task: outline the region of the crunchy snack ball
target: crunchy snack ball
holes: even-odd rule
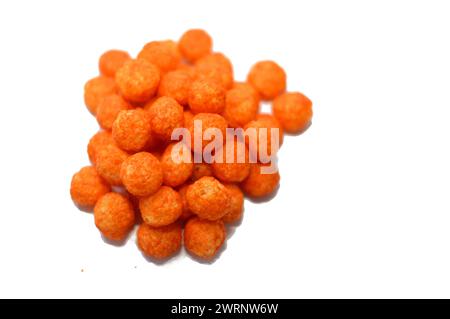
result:
[[[158,96],[165,96],[170,97],[176,100],[179,104],[184,106],[188,104],[188,100],[190,87],[192,82],[192,78],[188,71],[182,70],[177,70],[166,73],[162,76],[158,92]]]
[[[229,202],[230,198],[227,190],[223,184],[213,177],[203,177],[198,180],[189,186],[186,195],[189,209],[198,216],[203,219],[212,220],[217,220],[223,217],[227,212]]]
[[[241,127],[251,121],[255,119],[258,112],[259,107],[259,103],[252,91],[246,88],[242,87],[238,87],[227,91],[226,95],[226,99],[225,108],[223,112],[223,116],[228,122],[231,127]]]
[[[149,225],[154,227],[158,227],[168,225],[176,221],[182,213],[182,203],[180,195],[170,187],[166,186],[162,186],[156,193],[148,197],[144,197],[139,200],[139,205],[143,221]]]
[[[143,150],[148,144],[152,138],[152,128],[149,113],[140,108],[120,111],[112,127],[112,136],[117,145],[123,150],[131,152],[137,152]]]
[[[209,221],[198,218],[192,218],[185,224],[184,237],[184,245],[188,252],[199,258],[206,259],[210,259],[215,256],[225,241],[226,235],[226,231],[222,221]]]
[[[183,222],[188,220],[191,217],[195,215],[190,211],[187,200],[186,196],[187,190],[189,185],[183,185],[178,191],[179,194],[181,199],[182,205],[182,213],[179,218],[179,220]]]
[[[184,123],[184,117],[183,108],[175,99],[168,97],[161,97],[154,101],[148,110],[150,117],[151,122],[152,132],[159,137],[162,141],[171,141],[171,136],[172,132],[175,128],[179,128],[183,127]]]
[[[283,94],[276,98],[273,103],[272,108],[274,116],[276,117],[286,131],[290,133],[296,133],[305,130],[310,123],[313,113],[311,100],[304,95],[298,92],[292,92]]]
[[[96,154],[99,149],[105,146],[110,144],[114,144],[114,142],[111,133],[107,131],[102,130],[102,131],[97,132],[90,140],[87,147],[87,151],[89,158],[90,162],[94,164],[96,163]]]
[[[269,195],[274,192],[277,188],[279,184],[280,176],[278,171],[274,173],[268,174],[262,174],[261,169],[262,166],[268,166],[265,164],[256,163],[251,165],[250,173],[246,180],[241,183],[241,187],[245,194],[251,197],[258,198],[264,197]]]
[[[272,61],[262,61],[255,64],[251,69],[248,75],[247,79],[250,84],[254,86],[264,100],[271,100],[285,91],[286,87],[286,73],[279,65]]]
[[[138,53],[138,59],[142,59],[147,61],[153,64],[158,67],[161,73],[165,73],[169,71],[174,70],[177,68],[181,61],[181,56],[178,50],[177,44],[169,39],[165,41],[153,41],[146,44],[142,50]]]
[[[139,59],[137,60],[130,60],[124,63],[124,65],[117,71],[115,79],[121,93],[126,99],[132,102],[141,103],[148,101],[152,97],[154,96],[157,91],[160,79],[160,72],[156,66],[144,60]]]
[[[254,128],[256,133],[256,145],[257,155],[258,159],[266,159],[272,155],[274,155],[274,150],[272,150],[272,140],[271,129],[277,129],[279,137],[279,143],[278,147],[281,147],[283,141],[283,137],[284,133],[278,120],[273,116],[269,114],[258,114],[255,120],[251,121],[244,126],[244,130],[247,130],[249,128]],[[249,149],[251,148],[250,144],[250,138],[246,137],[246,142]],[[263,133],[260,139],[260,130],[265,130],[265,138]],[[267,157],[265,156],[261,157],[260,154],[267,155]]]
[[[217,81],[210,79],[201,79],[192,83],[189,93],[189,104],[190,108],[193,113],[220,113],[224,110],[225,106],[225,100],[226,92],[222,85],[220,85]]]
[[[168,146],[163,153],[161,158],[161,162],[163,169],[163,180],[164,184],[168,186],[175,187],[181,185],[191,176],[193,168],[192,154],[190,150],[184,143],[180,142],[181,143],[173,143]]]
[[[147,152],[141,152],[130,156],[123,162],[120,173],[121,179],[127,191],[136,196],[148,196],[156,192],[161,186],[163,179],[163,170],[160,161],[153,155]]]
[[[201,162],[203,163],[195,163],[194,165],[192,174],[190,179],[192,183],[193,182],[194,182],[201,178],[205,176],[213,176],[213,171],[211,166],[212,165],[207,163]]]
[[[118,186],[122,185],[120,174],[121,166],[123,162],[127,159],[129,155],[114,144],[108,144],[103,147],[99,148],[96,152],[96,167],[97,171],[109,184],[113,185]]]
[[[242,191],[237,185],[233,184],[224,184],[229,193],[230,197],[229,209],[227,213],[222,219],[225,223],[234,223],[238,221],[242,218],[243,212],[244,196]]]
[[[127,61],[131,59],[130,55],[126,52],[121,50],[109,50],[102,54],[99,60],[99,69],[101,74],[110,77],[114,77],[118,69]]]
[[[137,232],[137,243],[140,250],[147,256],[155,259],[162,260],[169,258],[178,252],[181,248],[182,234],[182,228],[180,224],[176,223],[169,225],[155,228],[144,223],[141,223]]]
[[[87,166],[82,168],[78,172],[73,175],[70,188],[70,192],[72,200],[78,205],[87,208],[92,208],[95,204],[99,198],[110,191],[110,187],[100,176],[97,172],[93,166]]]
[[[192,118],[191,122],[187,128],[190,132],[192,141],[191,142],[191,149],[194,150],[194,142],[195,138],[194,131],[194,127],[195,123],[201,123],[202,150],[208,143],[210,143],[213,138],[209,139],[204,138],[204,134],[207,129],[212,128],[220,130],[223,139],[225,139],[226,133],[227,123],[225,119],[221,115],[212,113],[199,113]],[[201,122],[195,122],[199,120]]]
[[[225,89],[230,89],[233,85],[233,67],[230,61],[226,56],[221,53],[213,53],[203,57],[197,61],[195,65],[196,73],[197,77],[201,79],[205,78],[214,80],[222,84]]]
[[[212,49],[212,39],[209,34],[205,31],[200,29],[192,29],[185,32],[180,39],[178,44],[179,50],[185,59],[191,62],[194,62],[200,58],[211,53]]]
[[[245,90],[249,92],[255,99],[259,104],[260,100],[260,97],[258,91],[250,84],[246,82],[234,82],[233,87],[231,88],[236,89]]]
[[[102,99],[107,96],[116,92],[117,88],[114,79],[108,77],[102,76],[98,76],[93,78],[86,82],[84,89],[84,100],[87,107],[90,112],[95,115],[98,107]]]
[[[135,222],[135,215],[132,204],[126,197],[118,193],[110,192],[101,197],[97,202],[94,209],[95,224],[102,234],[109,240],[117,241],[124,240],[133,227]]]
[[[215,176],[220,180],[224,182],[241,182],[248,176],[250,169],[248,150],[244,142],[234,138],[230,141],[228,137],[223,147],[215,152],[215,161],[211,165]]]
[[[103,98],[98,107],[96,117],[100,127],[106,130],[111,130],[114,122],[118,115],[120,111],[124,110],[128,110],[133,108],[131,104],[130,104],[119,95],[118,94],[114,94]]]

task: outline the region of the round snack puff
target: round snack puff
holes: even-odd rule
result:
[[[178,223],[174,223],[166,226],[158,227],[152,227],[142,222],[137,232],[137,242],[139,249],[147,256],[159,260],[164,260],[176,254],[181,249],[182,235],[182,226]]]
[[[201,143],[201,149],[203,150],[204,147],[214,139],[214,136],[210,139],[205,138],[205,132],[209,129],[215,129],[219,130],[222,135],[222,139],[225,140],[226,134],[227,123],[225,119],[221,115],[212,113],[199,113],[194,116],[189,124],[187,128],[189,130],[191,137],[191,150],[195,151],[195,145],[196,138],[195,134],[200,132],[201,136],[197,137]],[[201,132],[199,125],[196,130],[195,125],[198,125],[201,124]]]
[[[298,92],[293,92],[291,93],[285,93],[277,97],[273,102],[272,109],[274,115],[282,125],[284,130],[289,133],[296,133],[305,130],[308,126],[312,118],[313,113],[311,100],[304,95]]]
[[[139,205],[143,221],[149,225],[154,227],[158,227],[168,225],[176,221],[182,213],[182,204],[180,194],[168,186],[162,186],[158,191],[151,196],[140,198]]]
[[[233,85],[234,80],[233,77],[233,67],[230,60],[226,56],[221,53],[213,53],[203,57],[196,62],[195,66],[196,74],[199,79],[209,79],[214,80],[218,82],[226,89],[230,89]]]
[[[184,58],[190,62],[194,62],[200,58],[209,54],[212,50],[212,39],[209,34],[205,31],[201,29],[190,29],[183,34],[179,41],[178,46],[179,50]]]
[[[112,94],[102,99],[97,109],[96,117],[100,127],[106,130],[111,130],[114,122],[118,115],[120,111],[125,110],[133,109],[132,105],[125,100],[118,94]]]
[[[286,73],[279,65],[272,61],[260,61],[255,64],[251,69],[248,75],[247,80],[259,93],[262,98],[266,100],[271,100],[282,93],[286,90]]]
[[[235,223],[242,219],[243,212],[244,198],[244,194],[238,186],[234,184],[225,184],[230,196],[230,200],[229,209],[226,215],[221,219],[226,223]]]
[[[147,111],[140,108],[135,109],[120,111],[112,127],[112,135],[115,142],[121,149],[130,152],[137,152],[142,150],[151,143],[152,138],[152,133],[151,118]]]
[[[225,107],[223,113],[224,118],[228,121],[228,124],[232,127],[242,127],[249,122],[255,119],[259,109],[259,103],[252,91],[244,87],[238,87],[227,91],[226,96],[226,100]]]
[[[118,69],[127,61],[131,59],[130,55],[126,52],[121,50],[109,50],[102,54],[99,60],[99,70],[102,75],[110,77],[114,77]]]
[[[181,61],[181,56],[178,50],[177,44],[169,39],[164,41],[154,41],[147,43],[139,53],[138,55],[138,59],[145,60],[153,64],[158,67],[161,73],[165,73],[169,71],[173,70],[177,68]]]
[[[171,136],[174,129],[183,127],[184,123],[184,115],[183,108],[175,99],[168,97],[161,97],[154,101],[148,110],[150,117],[152,132],[162,140],[168,142],[166,141],[171,141]]]
[[[188,71],[182,70],[174,70],[163,75],[159,86],[158,93],[159,96],[165,96],[173,98],[181,105],[185,106],[188,104],[189,92],[192,82],[192,78]]]
[[[114,79],[108,77],[102,76],[98,76],[93,78],[86,82],[84,89],[84,100],[87,107],[90,112],[95,115],[98,107],[103,98],[107,96],[116,92],[117,88]]]
[[[277,189],[280,180],[280,176],[278,171],[273,173],[267,174],[263,174],[261,170],[262,166],[269,166],[265,164],[256,163],[251,165],[250,173],[246,180],[243,181],[240,185],[245,194],[251,197],[256,198],[260,198],[265,197],[273,193]]]
[[[213,258],[218,252],[224,243],[226,236],[226,232],[224,224],[221,220],[217,221],[209,221],[198,218],[192,218],[185,224],[184,237],[184,245],[188,252],[199,258],[209,260]]]
[[[161,186],[163,179],[163,170],[160,161],[153,155],[147,152],[141,152],[130,156],[123,162],[120,173],[121,179],[127,191],[136,196],[148,196],[156,192]]]
[[[99,148],[96,152],[96,168],[98,173],[110,184],[114,186],[118,186],[122,185],[120,174],[121,166],[123,162],[127,159],[129,155],[114,144],[108,144],[103,147]]]
[[[234,136],[232,139],[228,138],[222,148],[216,151],[214,157],[215,161],[211,164],[215,177],[224,182],[241,182],[247,177],[250,171],[250,167],[248,154],[248,150],[244,142],[237,139]]]
[[[95,164],[96,160],[96,154],[99,149],[109,144],[114,144],[114,142],[111,133],[107,131],[102,130],[102,131],[97,132],[90,140],[87,147],[87,151],[89,159],[91,163]]]
[[[200,79],[193,82],[190,88],[188,101],[190,108],[193,113],[220,113],[224,110],[225,106],[225,102],[226,92],[224,88],[220,83],[215,80],[205,78],[207,79]]]
[[[78,172],[73,175],[70,188],[70,192],[72,200],[79,206],[84,208],[89,209],[93,208],[99,198],[110,191],[110,187],[101,177],[97,172],[93,166],[87,166],[82,168]]]
[[[191,176],[193,169],[193,165],[192,154],[189,148],[182,142],[173,143],[168,146],[164,152],[161,158],[161,162],[163,170],[163,178],[164,184],[168,186],[175,187],[183,184]]]

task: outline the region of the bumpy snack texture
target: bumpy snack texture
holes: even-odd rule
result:
[[[244,142],[234,138],[228,138],[223,147],[215,152],[215,161],[211,165],[215,176],[220,180],[226,182],[241,182],[249,175],[250,169],[248,150]]]
[[[84,100],[87,107],[91,113],[95,115],[98,107],[103,98],[107,96],[116,92],[117,88],[114,79],[104,76],[99,76],[90,80],[85,84],[84,89]]]
[[[226,96],[226,100],[225,107],[223,113],[224,118],[226,119],[231,127],[242,127],[249,122],[255,119],[258,112],[259,106],[259,102],[255,96],[254,92],[247,88],[242,86],[227,91]]]
[[[114,77],[118,69],[123,66],[125,62],[131,59],[130,55],[126,52],[121,50],[109,50],[102,55],[99,60],[99,70],[101,74],[110,77]]]
[[[138,53],[138,59],[145,60],[149,62],[158,67],[161,73],[165,73],[172,70],[176,69],[181,61],[181,56],[178,50],[177,44],[174,41],[167,40],[163,41],[153,41],[146,44],[142,50]]]
[[[147,256],[159,260],[164,260],[176,254],[180,250],[182,241],[182,228],[180,224],[176,223],[170,225],[159,227],[153,227],[144,223],[139,226],[137,233],[137,242],[139,249]]]
[[[201,79],[192,83],[189,93],[189,97],[188,101],[190,108],[193,113],[220,113],[224,110],[225,106],[225,100],[226,92],[224,88],[220,83],[215,80],[209,79]]]
[[[95,166],[99,174],[110,184],[114,186],[118,186],[122,185],[120,174],[121,167],[123,162],[128,158],[129,154],[122,150],[114,144],[108,144],[103,147],[99,148],[96,153],[96,162]]]
[[[278,119],[285,131],[289,133],[296,133],[305,130],[309,124],[313,115],[312,108],[312,101],[304,95],[298,92],[292,92],[283,94],[276,98],[273,103],[272,108],[274,116]]]
[[[178,191],[179,194],[181,199],[182,205],[182,213],[179,218],[180,221],[183,222],[187,221],[190,218],[194,215],[189,208],[187,201],[186,195],[187,191],[189,185],[183,185]]]
[[[282,93],[286,90],[286,73],[279,65],[272,61],[262,61],[255,64],[251,69],[248,75],[247,79],[250,84],[254,86],[264,100],[271,100]]]
[[[192,218],[186,223],[184,233],[184,244],[187,251],[198,258],[209,260],[213,258],[218,252],[224,243],[226,235],[226,231],[222,221],[213,221],[203,220],[199,218]]]
[[[214,80],[221,84],[225,89],[229,89],[233,86],[234,78],[233,71],[233,67],[230,60],[226,56],[221,53],[213,53],[203,57],[197,61],[195,65],[195,69],[196,75],[198,79],[207,79]]]
[[[150,117],[151,124],[152,128],[152,132],[156,135],[161,139],[165,141],[170,141],[173,130],[177,128],[183,127],[184,123],[184,114],[182,106],[174,99],[169,97],[161,97],[154,101],[148,110]]]
[[[179,50],[184,58],[190,62],[194,62],[200,58],[209,54],[212,50],[212,39],[209,34],[205,31],[200,29],[192,29],[185,32],[180,39],[178,44]]]
[[[178,192],[167,186],[163,186],[154,194],[147,197],[140,198],[139,205],[143,221],[149,225],[154,227],[158,227],[168,225],[176,221],[180,217],[183,208],[181,198]]]
[[[88,156],[91,163],[95,164],[96,160],[96,154],[99,149],[107,145],[115,143],[114,142],[111,133],[107,131],[99,131],[91,138],[88,144],[87,149]]]
[[[277,188],[279,184],[280,178],[279,172],[276,172],[268,174],[264,174],[261,172],[261,168],[264,164],[256,163],[252,164],[249,176],[241,184],[242,190],[249,196],[255,198],[260,198],[268,196],[272,194]]]
[[[114,122],[121,110],[128,110],[133,108],[131,104],[129,103],[118,94],[112,94],[102,99],[97,109],[96,117],[100,127],[106,130],[111,130]]]
[[[152,136],[151,118],[147,111],[140,108],[120,111],[112,127],[112,136],[117,145],[122,149],[129,152],[137,152],[142,150],[151,142]]]
[[[192,81],[192,77],[188,71],[184,70],[174,70],[163,75],[159,86],[158,95],[163,96],[170,97],[174,99],[181,105],[185,106],[188,104],[189,92],[191,85]]]
[[[199,113],[193,117],[187,128],[189,130],[191,137],[191,146],[192,150],[196,150],[196,142],[195,135],[197,130],[201,135],[199,140],[202,151],[204,147],[214,139],[214,137],[208,138],[205,137],[205,132],[209,129],[215,133],[215,131],[222,133],[222,138],[225,139],[226,133],[227,123],[225,119],[221,115],[212,113]],[[201,131],[199,125],[201,123]]]
[[[244,199],[244,195],[240,188],[235,184],[225,184],[225,186],[229,192],[230,200],[229,208],[226,215],[222,219],[223,222],[228,223],[235,223],[242,219]]]
[[[84,208],[93,208],[99,198],[110,191],[110,187],[97,172],[94,167],[90,166],[83,167],[79,172],[74,174],[71,182],[70,193],[73,201],[78,205]]]
[[[168,146],[165,150],[161,157],[161,162],[163,170],[163,178],[164,184],[168,186],[175,187],[181,185],[188,180],[191,175],[193,170],[193,166],[192,155],[190,150],[184,143],[180,142],[181,143],[173,143]]]

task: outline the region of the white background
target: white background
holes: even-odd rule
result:
[[[146,297],[150,298],[263,297],[311,298],[322,297],[450,297],[450,8],[447,1],[276,1],[120,1],[0,1],[0,70],[1,144],[0,169],[0,297]],[[103,51],[113,48],[126,49],[134,56],[147,41],[159,39],[177,39],[187,28],[204,27],[213,37],[216,50],[226,53],[234,63],[236,79],[243,80],[252,63],[262,59],[275,59],[288,72],[288,89],[304,91],[314,102],[314,123],[304,135],[287,137],[280,153],[281,187],[273,201],[260,204],[245,202],[245,218],[227,243],[227,248],[213,264],[201,264],[182,254],[163,265],[156,265],[143,258],[135,245],[134,236],[121,248],[103,242],[94,224],[92,215],[79,211],[70,200],[69,187],[72,174],[88,162],[85,149],[89,138],[97,131],[97,123],[85,108],[83,101],[83,82],[97,74],[97,58]]]

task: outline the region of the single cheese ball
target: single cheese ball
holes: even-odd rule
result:
[[[182,205],[182,213],[179,218],[180,221],[183,222],[187,221],[190,218],[194,215],[189,208],[186,196],[187,190],[189,185],[183,185],[178,191],[179,194],[181,199]]]
[[[95,115],[98,107],[103,98],[107,96],[116,92],[117,88],[114,79],[104,76],[99,76],[89,80],[84,87],[84,100],[87,107],[90,112]]]
[[[188,252],[199,258],[209,260],[213,258],[218,252],[224,243],[226,236],[226,232],[225,227],[222,221],[209,221],[198,218],[192,218],[185,224],[184,237],[184,245]]]
[[[115,142],[121,149],[130,152],[137,152],[142,150],[150,143],[150,139],[152,139],[152,131],[150,114],[141,108],[120,111],[112,127],[112,135]]]
[[[250,169],[248,150],[244,142],[237,139],[238,138],[229,139],[229,137],[223,147],[215,152],[214,158],[214,162],[211,164],[215,177],[224,182],[241,182],[248,176]]]
[[[111,77],[115,77],[117,70],[126,62],[131,59],[130,55],[127,52],[119,50],[109,50],[101,55],[99,62],[99,69],[101,74],[105,76]]]
[[[160,161],[153,155],[147,152],[141,152],[130,156],[123,162],[120,173],[121,179],[127,191],[136,196],[148,196],[156,192],[161,186],[163,179],[163,170]]]
[[[274,129],[278,131],[278,149],[282,145],[284,133],[278,120],[273,116],[269,114],[258,114],[255,120],[251,121],[244,126],[244,130],[250,129],[255,129],[256,139],[255,151],[258,159],[266,161],[273,155],[276,153],[272,148],[272,134],[271,130]],[[248,134],[246,137],[246,142],[249,149],[251,152],[251,139]],[[273,141],[274,145],[276,144],[276,141]],[[265,131],[265,135],[263,134]]]
[[[247,80],[250,84],[254,86],[264,100],[271,100],[282,93],[286,90],[286,73],[279,65],[272,61],[262,61],[255,64],[251,69],[248,75]]]
[[[263,174],[260,169],[264,166],[268,166],[265,164],[256,163],[252,164],[249,176],[241,183],[241,187],[245,194],[251,197],[256,198],[260,198],[265,197],[273,193],[277,188],[279,184],[280,176],[278,171],[274,173],[268,174]]]
[[[150,118],[152,131],[157,137],[166,142],[171,141],[171,136],[174,129],[183,127],[184,123],[184,115],[183,108],[175,99],[168,97],[161,97],[154,101],[148,111]]]
[[[242,127],[249,122],[255,119],[259,109],[259,103],[252,91],[244,87],[238,87],[227,91],[226,95],[226,99],[225,108],[223,112],[223,116],[228,122],[231,127]]]
[[[192,173],[193,169],[193,165],[192,154],[189,148],[185,144],[181,142],[182,143],[173,143],[168,146],[163,153],[161,158],[161,162],[163,170],[163,178],[164,184],[168,186],[175,187],[181,185],[188,180]]]
[[[131,104],[129,103],[118,94],[112,94],[102,99],[97,109],[96,117],[100,127],[106,130],[111,130],[114,122],[118,115],[120,111],[124,110],[128,110],[133,108]]]
[[[169,225],[155,228],[144,223],[139,226],[137,233],[137,242],[139,249],[147,256],[159,260],[164,260],[176,254],[181,249],[182,233],[182,228],[180,224],[176,223]]]
[[[192,78],[188,71],[182,70],[176,70],[167,73],[162,76],[158,92],[158,96],[165,96],[170,97],[174,99],[181,105],[185,106],[188,104],[189,92],[192,82]]]
[[[225,106],[225,102],[226,92],[223,86],[218,82],[214,80],[210,79],[201,79],[192,83],[189,93],[189,97],[188,101],[190,108],[193,113],[220,113],[224,110]]]
[[[142,50],[138,53],[138,59],[145,60],[153,64],[158,67],[161,73],[165,73],[172,70],[175,70],[181,61],[181,56],[178,50],[177,44],[169,39],[165,41],[153,41],[146,44]]]
[[[125,196],[118,193],[110,192],[101,197],[97,202],[94,209],[95,224],[102,234],[108,239],[114,241],[121,241],[126,237],[133,227],[135,222],[135,215],[132,204]]]
[[[130,60],[124,63],[124,64],[117,72],[115,77],[117,85],[124,98],[132,102],[139,103],[144,103],[154,96],[157,91],[160,79],[160,72],[156,66],[144,60],[139,59],[137,60]]]
[[[214,137],[209,138],[205,138],[204,132],[209,129],[218,129],[222,135],[222,139],[225,140],[226,134],[227,122],[223,117],[218,114],[208,113],[199,113],[192,118],[191,122],[187,128],[189,130],[191,137],[191,149],[195,152],[195,139],[196,139],[195,123],[201,124],[201,132],[198,128],[197,131],[201,133],[201,136],[197,137],[201,143],[201,149],[203,150],[204,147],[214,139]]]
[[[158,227],[168,225],[176,221],[182,213],[182,203],[180,195],[170,187],[166,186],[162,186],[156,193],[148,197],[140,198],[139,205],[143,221],[149,225],[154,227]]]
[[[79,171],[73,175],[70,188],[70,192],[72,200],[79,206],[84,208],[89,209],[93,208],[99,198],[110,191],[110,186],[100,176],[97,172],[94,167],[90,166],[86,166]]]
[[[209,34],[205,31],[200,29],[192,29],[185,32],[180,39],[178,45],[179,50],[184,58],[190,62],[194,62],[200,58],[209,54],[212,50],[212,39]]]
[[[212,176],[214,175],[213,172],[211,165],[211,164],[206,163],[202,162],[203,163],[195,163],[194,165],[192,174],[190,180],[192,182],[194,182],[201,178],[205,176]]]
[[[120,174],[121,167],[123,162],[127,159],[129,155],[114,144],[108,144],[103,147],[99,148],[96,153],[96,168],[99,174],[110,184],[116,186],[122,185]]]
[[[284,130],[289,133],[297,133],[306,129],[310,123],[313,113],[311,100],[304,95],[298,92],[292,92],[283,94],[276,98],[273,103],[272,108],[274,115],[282,125]]]
[[[230,199],[228,192],[223,184],[213,177],[203,177],[189,186],[186,195],[189,209],[198,216],[203,219],[212,220],[217,220],[223,217],[227,213],[228,205]]]
[[[102,131],[97,132],[90,140],[87,147],[87,151],[90,162],[94,164],[96,163],[96,154],[99,149],[105,146],[110,144],[114,144],[114,142],[111,133],[107,131],[102,130]]]
[[[230,196],[230,200],[229,207],[227,214],[221,220],[226,223],[235,223],[242,219],[243,212],[244,198],[243,192],[241,190],[237,185],[233,184],[225,184]]]
[[[195,66],[196,74],[199,79],[210,79],[214,80],[218,82],[226,89],[230,89],[233,85],[234,80],[233,71],[233,67],[230,60],[226,56],[221,53],[213,53],[203,57],[196,62]]]

